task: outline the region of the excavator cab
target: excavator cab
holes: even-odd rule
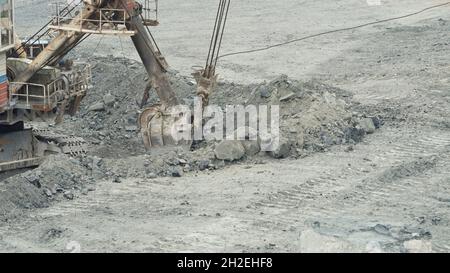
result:
[[[89,64],[80,62],[75,62],[64,57],[45,63],[40,69],[36,70],[27,81],[18,79],[23,72],[28,70],[38,56],[45,53],[55,34],[49,27],[55,21],[54,17],[49,23],[33,35],[24,39],[19,39],[16,35],[16,40],[15,47],[10,50],[6,63],[9,88],[14,91],[9,93],[9,100],[10,110],[14,109],[15,112],[19,114],[24,121],[61,122],[63,117],[67,113],[73,115],[78,111],[81,100],[86,94],[90,86],[91,76],[91,68]],[[69,6],[73,4],[73,0]]]
[[[32,59],[26,58],[8,58],[7,63],[9,83],[9,88],[18,90],[14,93],[10,94],[9,99],[9,105],[14,108],[16,112],[21,112],[25,121],[36,121],[54,123],[52,122],[60,123],[64,114],[74,115],[78,110],[81,101],[88,91],[91,84],[91,68],[89,64],[85,63],[75,63],[71,60],[65,60],[61,61],[55,66],[46,66],[38,71],[26,82],[22,82],[16,81],[16,76],[25,71],[32,62]]]

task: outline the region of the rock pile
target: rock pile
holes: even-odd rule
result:
[[[238,134],[241,130],[245,130],[245,139],[234,140],[203,141],[194,144],[192,151],[179,148],[145,151],[138,133],[137,119],[141,110],[138,106],[146,83],[147,76],[141,64],[127,59],[107,59],[99,58],[93,60],[93,87],[84,100],[80,111],[75,117],[67,117],[62,125],[50,128],[57,132],[79,136],[89,142],[91,148],[87,156],[75,159],[62,155],[49,157],[43,165],[36,169],[11,177],[0,183],[0,219],[8,219],[10,212],[17,208],[46,207],[51,200],[67,199],[71,200],[94,189],[95,182],[101,179],[121,184],[125,178],[139,177],[145,179],[154,179],[160,176],[181,177],[190,172],[215,170],[233,163],[255,163],[267,160],[306,156],[312,153],[325,151],[333,145],[344,145],[352,152],[352,145],[361,141],[366,134],[371,134],[383,124],[379,117],[367,116],[360,111],[356,111],[350,94],[343,90],[326,85],[316,81],[303,82],[292,80],[284,76],[270,82],[248,85],[220,82],[210,101],[210,105],[216,105],[224,109],[228,105],[240,103],[245,106],[254,105],[279,106],[280,114],[280,136],[276,138],[278,145],[272,150],[266,151],[274,142],[274,136],[256,133],[246,126],[238,128],[234,133]],[[192,105],[195,95],[195,87],[190,79],[171,72],[171,83],[179,98],[188,105]],[[149,100],[149,105],[159,101],[153,91]]]

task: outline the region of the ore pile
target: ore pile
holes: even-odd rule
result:
[[[273,81],[250,85],[242,85],[226,82],[220,82],[209,103],[220,106],[223,110],[229,104],[256,105],[280,105],[281,119],[282,153],[271,154],[276,157],[298,156],[325,150],[332,145],[341,144],[351,145],[361,141],[365,134],[372,133],[382,124],[380,117],[366,116],[362,113],[351,111],[354,106],[348,92],[315,81],[301,82],[289,79],[284,75]],[[66,133],[70,133],[84,138],[91,143],[93,155],[111,158],[143,155],[147,153],[144,149],[138,131],[137,119],[141,110],[138,105],[148,78],[142,65],[132,60],[111,57],[110,59],[98,58],[89,61],[93,64],[93,87],[83,102],[81,111],[74,117],[68,117],[62,126],[55,129]],[[171,83],[179,98],[185,105],[192,105],[195,94],[195,87],[193,79],[182,76],[171,70]],[[148,105],[158,102],[156,95],[152,91]],[[231,150],[236,150],[233,144],[229,144]],[[210,147],[216,143],[208,143]],[[250,156],[257,154],[253,151]]]
[[[108,181],[112,183],[123,183],[127,178],[154,179],[162,176],[179,177],[191,172],[205,172],[226,167],[227,164],[264,164],[276,159],[304,157],[317,152],[323,152],[335,145],[342,145],[349,151],[368,134],[374,133],[383,123],[380,116],[366,116],[359,106],[352,102],[351,94],[343,90],[313,80],[306,82],[297,81],[281,76],[274,81],[248,85],[241,85],[228,82],[220,82],[209,103],[225,109],[225,105],[234,105],[238,102],[243,105],[279,105],[281,135],[279,149],[269,152],[262,152],[260,148],[261,139],[254,141],[205,141],[198,143],[190,150],[180,148],[145,150],[138,132],[137,119],[141,110],[138,105],[148,78],[142,65],[132,60],[112,58],[96,58],[89,61],[93,66],[93,87],[83,101],[80,111],[74,118],[67,116],[62,125],[48,127],[56,132],[84,138],[91,145],[88,155],[73,158],[63,155],[50,156],[39,168],[27,171],[0,181],[0,219],[6,221],[20,209],[44,207],[56,200],[76,198],[80,195],[95,190],[95,183],[99,181]],[[192,105],[195,95],[195,85],[193,79],[179,75],[174,71],[170,71],[170,77],[173,88],[182,102],[188,105]],[[153,91],[147,104],[151,105],[159,100]]]

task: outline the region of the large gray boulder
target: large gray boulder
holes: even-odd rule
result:
[[[224,140],[222,141],[216,145],[214,152],[217,159],[229,161],[235,161],[241,159],[245,154],[245,149],[241,142],[242,141],[234,140]]]
[[[273,157],[278,159],[285,158],[289,157],[289,156],[291,152],[291,145],[289,142],[285,141],[281,142],[280,141],[280,145],[277,148],[272,151],[269,152],[269,155]]]
[[[106,106],[110,107],[114,106],[114,104],[116,100],[115,96],[109,93],[103,96],[103,101]]]
[[[88,112],[99,111],[103,111],[105,110],[105,106],[103,102],[97,102],[99,103],[95,103],[88,108]]]
[[[374,123],[372,118],[365,118],[361,120],[359,126],[360,124],[361,129],[364,130],[365,133],[370,134],[374,133],[376,131],[376,127]]]
[[[257,130],[247,126],[246,126],[238,128],[234,132],[234,136],[233,134],[234,139],[240,140],[245,150],[246,155],[251,156],[255,155],[259,153],[261,149],[260,145],[260,141]]]
[[[267,151],[270,156],[277,159],[286,158],[291,154],[291,148],[292,144],[288,139],[281,137],[273,137],[268,139],[264,139],[261,141],[265,144],[264,151]]]

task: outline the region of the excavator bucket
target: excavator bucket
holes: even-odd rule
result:
[[[159,105],[144,110],[140,117],[139,124],[146,149],[162,146],[174,145],[191,147],[192,143],[193,129],[190,125],[194,123],[192,116],[188,116],[190,112],[179,109],[172,111],[165,110]],[[212,36],[207,60],[205,68],[198,70],[192,74],[197,83],[197,96],[201,98],[203,103],[203,107],[207,106],[209,102],[209,98],[217,84],[218,76],[215,72],[216,67],[219,56],[230,4],[230,0],[220,0],[217,13],[216,20]],[[175,94],[167,83],[168,81],[166,77],[159,77],[159,79],[166,79],[157,85],[161,88],[156,88],[157,93],[164,105],[175,105],[170,103],[176,100]],[[139,52],[139,46],[143,44],[145,45],[144,49],[148,47],[154,53],[160,51],[156,51],[150,46],[152,42],[145,39],[141,41],[135,37],[134,41]],[[156,63],[152,59],[146,61],[146,57],[153,56],[159,64],[157,54],[149,54],[151,55],[141,57],[145,63]],[[140,34],[146,31],[138,28],[142,25],[138,19],[135,23]],[[148,94],[145,94],[143,102],[148,98]],[[196,121],[195,124],[202,124],[203,122]],[[153,70],[147,69],[151,72]]]
[[[190,125],[192,117],[188,114],[188,111],[168,110],[162,110],[161,105],[157,105],[146,109],[141,114],[139,120],[139,125],[145,148],[149,149],[158,147],[177,146],[188,149],[192,146],[192,129]]]

